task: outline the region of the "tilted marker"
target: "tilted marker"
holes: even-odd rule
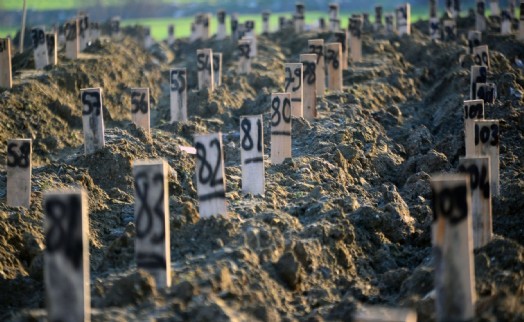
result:
[[[172,123],[176,121],[187,121],[188,116],[187,111],[187,75],[186,68],[179,68],[177,69],[171,69],[170,72],[170,122]]]
[[[84,137],[84,146],[85,154],[89,154],[93,153],[97,150],[105,147],[104,128],[102,101],[102,88],[90,88],[88,89],[81,89],[81,101],[83,105],[82,118]]]
[[[33,46],[35,66],[36,69],[42,69],[48,65],[49,65],[49,59],[47,47],[46,42],[45,27],[41,26],[42,27],[36,27],[31,29],[31,37]]]
[[[197,49],[197,59],[198,81],[198,86],[199,90],[201,90],[208,87],[210,92],[214,91],[214,80],[213,56],[212,49],[207,48],[205,49]]]
[[[296,117],[303,117],[303,87],[302,83],[303,75],[303,65],[300,63],[284,63],[285,71],[285,92],[290,93],[291,95],[291,114]]]
[[[325,61],[327,65],[328,85],[328,90],[333,91],[342,91],[343,87],[342,78],[342,69],[341,62],[342,56],[340,43],[328,43],[325,47]]]
[[[317,54],[300,54],[300,61],[303,65],[303,117],[309,121],[313,121],[317,116],[317,111],[316,107],[317,101],[316,79],[317,59]]]
[[[10,139],[7,143],[7,204],[9,206],[29,208],[31,203],[31,197],[32,149],[32,139]]]
[[[5,88],[9,89],[12,88],[12,77],[11,54],[11,38],[0,38],[0,88]]]
[[[271,97],[271,164],[281,164],[287,158],[291,158],[291,93],[273,93]]]
[[[240,140],[241,156],[242,178],[242,194],[264,195],[265,178],[264,161],[263,119],[263,115],[256,115],[254,116],[242,116],[240,119]]]
[[[316,87],[317,95],[323,97],[324,95],[326,85],[325,84],[325,76],[326,72],[325,70],[324,47],[324,39],[312,39],[308,41],[309,49],[309,53],[315,54],[317,55],[315,76],[316,80]]]
[[[150,93],[149,88],[131,88],[131,108],[132,120],[134,124],[143,129],[148,133],[150,132]]]

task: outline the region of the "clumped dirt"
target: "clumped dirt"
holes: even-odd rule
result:
[[[89,194],[91,292],[94,321],[150,320],[167,321],[346,321],[362,303],[416,308],[420,321],[434,321],[433,264],[431,253],[430,173],[456,170],[459,156],[464,154],[462,114],[462,101],[469,98],[469,69],[458,61],[468,48],[463,34],[455,44],[429,41],[426,31],[427,21],[415,24],[412,37],[364,35],[364,62],[351,65],[344,75],[344,92],[327,94],[319,102],[319,118],[313,122],[293,118],[293,158],[280,165],[266,164],[266,196],[242,196],[238,127],[240,115],[265,113],[265,153],[270,154],[269,107],[270,93],[283,91],[284,63],[297,61],[300,53],[307,51],[307,40],[319,37],[329,40],[332,35],[308,33],[297,35],[285,32],[259,37],[259,56],[253,61],[253,73],[242,77],[236,74],[234,46],[230,41],[178,42],[171,48],[161,43],[146,51],[140,47],[141,40],[127,36],[122,40],[96,42],[78,61],[68,61],[60,55],[61,64],[41,72],[29,71],[31,55],[15,56],[15,88],[0,93],[0,143],[15,137],[31,137],[34,141],[31,209],[13,208],[5,205],[5,168],[0,174],[0,320],[31,321],[46,318],[43,278],[42,192],[53,187],[82,186]],[[524,45],[507,37],[487,35],[493,69],[487,77],[498,85],[499,99],[486,107],[486,117],[500,119],[502,132],[500,154],[501,196],[493,200],[494,240],[475,252],[476,291],[479,296],[475,321],[524,321],[524,154],[523,69],[515,64],[515,58],[523,59]],[[132,160],[147,158],[164,158],[170,164],[169,187],[173,287],[158,291],[149,273],[137,271],[134,259],[134,237]],[[199,219],[193,157],[179,150],[179,145],[191,146],[194,133],[222,131],[226,165],[228,218]],[[79,91],[83,87],[102,87],[107,146],[93,155],[83,156]],[[169,124],[168,69],[187,66],[189,78],[189,122]],[[196,89],[195,53],[198,48],[212,48],[223,53],[223,84],[214,92]],[[129,88],[142,85],[151,89],[153,127],[150,136],[130,123]],[[1,164],[5,164],[6,147],[0,149]],[[467,27],[468,17],[458,25]]]

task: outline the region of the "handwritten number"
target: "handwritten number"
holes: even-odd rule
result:
[[[158,233],[151,236],[151,242],[156,244],[162,242],[165,236],[164,217],[165,215],[163,207],[164,199],[164,179],[161,173],[154,174],[151,182],[160,187],[160,191],[159,196],[152,209],[148,202],[148,196],[150,189],[147,172],[140,172],[135,177],[135,189],[137,197],[140,201],[140,208],[138,211],[136,219],[136,229],[137,237],[141,239],[145,238],[150,235],[151,231],[153,228],[153,216],[156,216],[158,221],[162,226]]]
[[[84,91],[82,94],[82,103],[84,104],[84,108],[82,112],[83,115],[87,115],[92,114],[94,109],[97,116],[100,115],[101,105],[100,99],[100,95],[98,93],[86,92]]]
[[[185,71],[181,70],[178,71],[172,71],[171,74],[171,91],[177,91],[181,93],[186,89]]]
[[[309,85],[315,84],[316,80],[316,64],[313,62],[303,62],[304,66],[304,78]]]
[[[241,143],[243,149],[247,151],[249,151],[253,149],[254,145],[253,138],[252,140],[251,133],[251,122],[249,119],[245,118],[241,121],[241,129],[243,130],[244,134]],[[262,125],[260,119],[258,119],[256,123],[257,127],[257,151],[261,152],[262,150]]]
[[[145,114],[148,112],[147,102],[145,101],[146,93],[134,92],[132,94],[132,98],[131,102],[133,106],[132,110],[130,111],[134,114],[139,111]]]
[[[17,147],[17,143],[12,143],[8,144],[8,151],[7,166],[12,167],[16,167],[25,168],[29,167],[30,163],[30,144],[27,142],[22,142],[19,149],[20,151],[20,155],[13,150]]]
[[[484,144],[489,142],[491,146],[497,146],[499,143],[499,128],[496,124],[492,124],[490,127],[486,126],[482,126],[482,128],[477,124],[475,124],[475,145],[479,145],[480,142],[484,143]],[[491,142],[490,140],[491,137]]]
[[[335,51],[336,50],[328,49],[327,52],[326,59],[328,63],[332,62],[332,66],[336,71],[339,67],[339,60],[337,59],[337,55]]]
[[[437,212],[440,211],[440,215],[449,220],[451,224],[457,224],[466,218],[468,213],[467,197],[466,195],[467,191],[466,186],[458,186],[460,187],[442,189],[439,194],[433,189],[433,210],[434,220],[437,220]]]
[[[218,139],[213,139],[208,146],[212,147],[216,144],[217,152],[217,158],[216,163],[214,169],[207,159],[207,153],[206,148],[201,142],[197,142],[195,146],[196,150],[196,156],[199,161],[200,159],[200,168],[198,172],[198,177],[200,182],[204,184],[208,184],[213,187],[219,184],[223,184],[223,178],[217,178],[220,169],[221,159],[221,153],[220,144]],[[203,174],[207,171],[207,175]]]
[[[464,165],[459,166],[459,171],[463,173],[468,173],[470,176],[470,186],[472,190],[480,189],[482,191],[484,198],[488,198],[490,194],[490,185],[488,180],[487,169],[485,166],[482,166],[482,169],[479,171],[478,167],[474,164],[471,165],[466,168]]]
[[[206,70],[210,72],[211,72],[211,66],[210,62],[209,55],[208,55],[204,53],[199,53],[197,56],[197,67],[198,71],[202,71]]]
[[[323,51],[323,46],[319,45],[309,45],[310,53],[313,53],[317,55],[317,64],[319,64],[321,60],[322,57],[324,56]]]

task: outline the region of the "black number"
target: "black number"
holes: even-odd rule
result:
[[[210,186],[213,187],[219,184],[223,184],[223,178],[217,178],[219,173],[222,155],[222,152],[220,147],[220,143],[218,139],[212,139],[209,145],[211,147],[216,146],[217,152],[217,158],[216,163],[214,169],[213,169],[211,164],[206,159],[207,155],[206,148],[201,142],[197,142],[195,146],[197,159],[200,160],[200,168],[198,172],[198,178],[201,183],[205,184],[209,183]],[[203,175],[206,173],[207,171],[207,175]]]
[[[153,228],[153,216],[156,216],[162,227],[157,234],[152,235],[150,239],[153,244],[161,243],[164,239],[165,235],[164,218],[164,211],[163,207],[164,199],[164,179],[162,174],[158,173],[153,176],[151,183],[158,185],[161,188],[159,196],[153,208],[151,208],[148,202],[148,198],[150,183],[148,180],[148,173],[144,171],[136,174],[134,183],[136,194],[140,202],[141,207],[138,210],[136,218],[136,232],[138,238],[142,239],[148,236]]]
[[[484,144],[489,142],[487,141],[490,141],[490,145],[495,146],[499,145],[499,129],[498,125],[494,124],[493,123],[490,127],[486,126],[482,126],[482,128],[480,128],[478,124],[475,124],[475,145],[479,145],[480,142],[484,143]],[[490,140],[491,137],[491,142]]]
[[[337,54],[334,49],[328,49],[327,52],[326,59],[328,63],[332,62],[332,66],[336,71],[339,67],[339,61],[337,58],[338,55]]]
[[[82,94],[82,102],[84,106],[84,108],[82,112],[83,115],[87,115],[92,114],[94,109],[97,116],[100,115],[101,109],[101,104],[100,97],[99,93],[89,92],[84,91]]]
[[[180,93],[184,92],[186,85],[185,74],[187,73],[183,70],[175,70],[171,71],[171,91],[177,91]]]
[[[211,66],[210,62],[209,55],[208,55],[204,53],[198,53],[197,56],[197,67],[198,71],[209,70],[207,71],[211,72]]]
[[[290,67],[286,67],[285,70],[286,74],[285,83],[285,88],[286,92],[287,92],[290,85],[295,83],[295,79],[297,79],[298,77],[299,82],[297,86],[292,87],[293,92],[299,90],[302,84],[301,73],[300,68],[296,68],[292,73]],[[293,77],[293,75],[295,76],[297,77]]]
[[[12,167],[16,167],[25,168],[29,167],[30,163],[30,156],[31,150],[29,142],[22,142],[19,149],[21,154],[17,154],[14,150],[19,144],[13,142],[8,144],[7,155],[7,166]]]
[[[479,189],[482,191],[484,197],[487,198],[490,196],[490,185],[488,179],[489,179],[487,174],[488,170],[484,165],[480,171],[475,164],[466,167],[462,165],[459,166],[459,171],[463,173],[469,173],[470,177],[470,186],[472,190]]]
[[[220,64],[220,56],[218,55],[213,55],[213,67],[214,71],[218,73],[219,72]]]
[[[31,34],[33,46],[35,49],[40,45],[45,44],[45,34],[43,30],[41,29],[32,29],[31,32]]]
[[[247,151],[250,151],[254,146],[253,140],[250,133],[251,129],[251,122],[249,119],[245,118],[241,121],[241,127],[244,133],[241,143],[243,149]],[[258,119],[257,122],[257,149],[260,153],[262,150],[262,125],[260,119]]]
[[[132,98],[131,102],[133,106],[131,110],[133,114],[137,113],[139,111],[145,114],[148,112],[148,108],[147,103],[145,99],[146,97],[146,93],[134,92],[132,94]]]
[[[280,108],[280,104],[281,102],[279,97],[275,96],[273,99],[271,108],[272,106],[273,113],[271,117],[272,121],[272,126],[275,127],[279,125],[282,119],[283,119],[285,123],[289,123],[291,120],[291,103],[289,99],[287,97],[283,99],[282,106],[282,112],[281,114]],[[286,114],[286,110],[289,110],[289,114]]]
[[[477,93],[477,83],[486,83],[487,79],[487,68],[485,67],[482,67],[478,68],[479,75],[475,78],[474,82],[471,84],[472,88],[472,93]]]
[[[251,58],[250,57],[250,53],[251,49],[250,44],[239,44],[238,47],[240,53],[240,57],[244,57],[247,59]]]
[[[439,194],[432,188],[433,195],[432,204],[434,220],[437,220],[437,214],[441,215],[449,220],[451,224],[457,224],[466,218],[468,213],[467,194],[467,188],[465,185],[452,188],[448,188],[442,189]]]
[[[320,61],[323,56],[324,56],[323,51],[323,46],[319,45],[309,45],[310,54],[311,53],[313,53],[317,55],[317,63],[318,65]]]
[[[303,62],[304,68],[304,78],[309,85],[314,84],[315,84],[316,80],[316,63],[314,62]]]
[[[483,112],[482,104],[476,104],[472,105],[464,105],[464,115],[465,119],[481,119],[484,117]]]
[[[76,29],[76,22],[67,22],[65,25],[65,31],[66,41],[73,41],[75,40],[77,36]]]
[[[342,50],[342,52],[345,52],[346,50],[346,37],[345,32],[343,33],[338,33],[334,36],[336,36],[336,41],[341,44]]]
[[[71,260],[73,266],[77,269],[81,268],[83,252],[81,233],[77,232],[83,227],[80,227],[82,210],[81,205],[81,195],[72,194],[67,196],[66,200],[62,200],[58,198],[47,199],[44,206],[49,221],[49,228],[46,233],[46,252],[53,253],[62,251],[67,258]]]
[[[482,51],[482,52],[475,54],[474,61],[475,64],[478,65],[488,65],[488,55],[486,51]]]

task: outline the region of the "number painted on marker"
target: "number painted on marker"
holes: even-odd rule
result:
[[[201,71],[206,70],[210,72],[211,72],[211,65],[209,55],[205,53],[198,53],[197,56],[197,67],[198,71]]]
[[[84,108],[82,112],[83,115],[89,115],[93,113],[93,110],[97,116],[100,115],[101,109],[101,104],[100,95],[99,93],[91,92],[84,91],[82,94],[82,102],[84,106]]]
[[[271,118],[271,122],[272,127],[278,126],[282,120],[286,123],[291,123],[291,101],[287,97],[281,102],[280,97],[274,96],[272,103],[272,108],[273,112]],[[281,108],[281,103],[282,103],[282,107]]]
[[[472,105],[464,105],[464,118],[467,119],[483,119],[484,117],[483,111],[482,104],[476,104]]]
[[[242,138],[241,143],[242,148],[246,151],[250,151],[254,148],[254,144],[253,139],[250,134],[252,125],[250,119],[244,118],[241,122],[241,127],[244,133]],[[259,118],[256,123],[257,127],[257,142],[256,146],[258,152],[262,152],[262,124]]]
[[[209,148],[213,148],[213,146],[216,146],[217,152],[217,159],[214,168],[211,163],[207,159],[207,152],[206,148],[203,143],[198,142],[195,144],[196,152],[196,156],[199,161],[200,159],[200,167],[198,170],[198,180],[203,184],[208,184],[208,182],[211,187],[215,187],[216,185],[223,184],[223,178],[219,177],[219,173],[222,155],[222,152],[220,148],[220,143],[218,139],[214,139],[210,141]]]
[[[162,174],[158,173],[153,176],[151,183],[158,185],[161,189],[158,198],[152,208],[148,201],[148,196],[150,188],[150,184],[147,171],[143,171],[135,174],[135,184],[134,184],[137,197],[140,201],[140,207],[138,210],[136,217],[136,228],[137,238],[144,239],[142,238],[150,237],[150,241],[154,244],[158,244],[163,242],[165,237],[164,216],[163,204],[164,202],[164,179]],[[157,233],[151,234],[154,226],[153,224],[154,216],[157,216],[157,221],[161,226]]]
[[[307,84],[310,85],[315,84],[316,80],[316,63],[314,62],[302,62],[302,63],[304,67],[303,76]]]
[[[177,91],[180,93],[184,92],[186,88],[186,71],[182,70],[171,70],[171,91]]]
[[[18,154],[14,149],[19,145],[13,142],[8,144],[7,155],[7,167],[13,167],[28,168],[30,164],[30,159],[31,148],[29,142],[21,142],[19,149],[20,153]]]
[[[466,219],[468,214],[467,193],[467,187],[464,185],[453,188],[445,188],[437,192],[432,188],[433,195],[432,204],[434,220],[436,221],[439,214],[450,221],[451,224],[457,224]]]
[[[331,62],[334,69],[337,70],[339,67],[339,60],[337,59],[337,55],[338,56],[336,51],[332,49],[328,49],[327,52],[326,56],[326,60],[328,64]]]
[[[313,44],[309,45],[309,52],[317,55],[317,63],[318,65],[321,59],[324,55],[323,50],[323,46],[321,45],[311,45]]]
[[[490,126],[481,126],[481,127],[477,124],[475,124],[475,145],[479,145],[481,142],[484,144],[488,143],[493,146],[497,146],[499,143],[499,126],[495,124],[493,124]]]
[[[484,166],[482,166],[482,169],[478,169],[477,165],[472,164],[467,167],[460,165],[459,168],[459,172],[466,173],[470,174],[470,186],[472,190],[480,189],[482,192],[484,197],[487,198],[490,196],[490,186],[489,179],[487,174],[489,170]]]
[[[142,92],[133,92],[132,95],[131,103],[133,107],[132,106],[131,112],[134,114],[140,111],[141,113],[146,114],[148,111],[148,105],[145,99],[146,97],[146,93]]]

